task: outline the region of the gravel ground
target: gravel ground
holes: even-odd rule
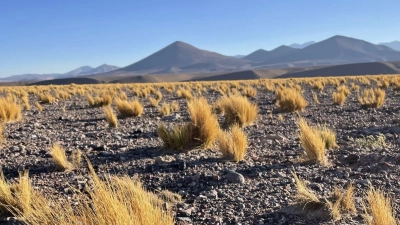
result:
[[[194,150],[187,153],[177,153],[163,148],[162,141],[157,137],[156,130],[158,123],[162,121],[168,124],[177,124],[188,120],[186,101],[164,92],[163,102],[178,101],[181,109],[167,117],[160,118],[155,108],[147,106],[142,117],[119,119],[119,128],[109,130],[102,108],[89,108],[85,97],[75,96],[70,100],[43,105],[44,111],[39,113],[32,104],[37,100],[37,96],[29,96],[33,110],[23,112],[23,121],[7,124],[4,133],[6,140],[1,146],[0,155],[0,164],[7,179],[17,179],[19,170],[28,169],[33,186],[45,194],[67,199],[73,204],[75,200],[71,191],[72,187],[83,190],[89,178],[87,168],[83,166],[77,170],[69,172],[61,172],[56,169],[48,151],[53,144],[58,143],[69,152],[75,149],[81,149],[90,160],[98,174],[125,174],[138,176],[148,190],[158,192],[166,189],[180,194],[183,198],[183,202],[173,206],[177,224],[364,224],[361,202],[370,183],[382,189],[391,196],[394,205],[400,205],[400,152],[399,145],[400,137],[399,116],[400,102],[397,92],[390,87],[386,92],[385,105],[378,109],[361,109],[357,99],[357,94],[353,92],[342,107],[333,105],[332,98],[333,87],[328,85],[318,96],[320,104],[313,103],[312,86],[303,84],[304,95],[309,102],[309,106],[299,114],[312,123],[326,124],[337,133],[339,149],[327,151],[329,166],[323,166],[305,163],[302,159],[303,153],[299,140],[296,124],[297,113],[280,113],[274,103],[275,94],[264,90],[258,90],[257,97],[250,100],[258,105],[260,113],[255,124],[245,128],[249,141],[248,151],[244,161],[238,163],[224,160],[216,148],[209,150]],[[337,222],[311,212],[304,212],[294,204],[296,189],[291,171],[295,171],[299,177],[308,181],[308,186],[321,197],[328,197],[335,186],[344,187],[352,182],[356,188],[357,213],[353,215],[345,215]],[[384,135],[386,145],[381,144],[373,147],[357,144],[355,140],[370,135]],[[212,103],[222,95],[210,92],[204,95]],[[1,224],[13,224],[12,219],[0,216]],[[398,207],[395,212],[398,219],[400,211]],[[282,121],[278,119],[279,113],[284,117]],[[139,100],[147,105],[148,99]],[[224,116],[218,115],[221,122]],[[61,110],[64,105],[66,111]],[[127,93],[130,98],[132,93]]]

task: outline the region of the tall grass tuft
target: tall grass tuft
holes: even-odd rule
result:
[[[22,116],[21,112],[22,110],[20,106],[15,102],[10,100],[11,99],[4,98],[0,98],[0,122],[18,121],[21,120]]]
[[[244,157],[247,151],[247,136],[245,132],[239,127],[240,126],[236,124],[231,127],[229,131],[221,131],[221,132],[218,138],[218,145],[220,150],[223,154],[227,158],[238,162],[244,159]]]
[[[365,211],[365,223],[368,225],[397,225],[396,220],[394,216],[394,212],[391,203],[391,199],[385,195],[383,191],[375,188],[371,187],[367,193],[367,197],[368,207],[364,205]]]
[[[362,107],[369,108],[379,108],[382,106],[383,106],[385,99],[385,91],[381,89],[365,89],[362,96],[359,96],[358,99]]]
[[[228,96],[223,96],[217,103],[217,108],[223,113],[225,118],[225,122],[224,122],[226,126],[230,126],[234,124],[237,124],[243,127],[252,124],[256,119],[258,115],[258,109],[257,105],[253,104],[245,97],[236,95]]]
[[[103,108],[104,110],[104,114],[105,112],[106,119],[108,123],[111,128],[117,128],[118,126],[118,121],[117,117],[114,113],[113,108],[112,110],[111,106],[107,106]]]
[[[283,112],[303,111],[308,104],[308,103],[304,98],[302,95],[301,91],[297,90],[293,88],[288,88],[285,87],[277,89],[276,93],[277,97],[277,105],[279,109]]]
[[[219,131],[219,126],[218,121],[216,115],[212,111],[212,107],[210,106],[205,98],[201,97],[202,98],[195,98],[189,101],[188,102],[188,108],[191,120],[192,127],[194,138],[192,139],[204,148],[209,148],[216,139],[218,135]]]
[[[310,161],[314,161],[323,165],[325,165],[327,162],[325,154],[325,148],[326,144],[321,136],[319,129],[316,127],[309,126],[304,118],[300,118],[297,123],[300,130],[300,132],[299,136],[301,144],[306,153],[307,157]]]
[[[116,105],[119,112],[122,116],[127,117],[140,117],[142,114],[144,109],[142,104],[136,99],[132,101],[128,101],[124,100],[116,99]]]

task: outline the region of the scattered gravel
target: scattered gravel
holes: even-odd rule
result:
[[[75,149],[80,149],[89,159],[100,176],[120,174],[137,175],[148,190],[159,192],[165,189],[180,194],[184,200],[177,204],[175,211],[177,224],[353,224],[363,224],[363,211],[360,203],[365,192],[370,184],[385,190],[396,206],[400,204],[400,135],[399,118],[400,100],[397,92],[390,87],[387,91],[385,105],[378,109],[361,109],[354,91],[348,98],[344,106],[336,106],[332,104],[333,86],[327,86],[318,96],[320,104],[313,103],[312,88],[308,85],[303,85],[304,94],[310,104],[300,115],[304,117],[311,123],[326,124],[337,133],[339,149],[327,151],[329,166],[322,166],[304,163],[302,157],[304,153],[300,145],[296,123],[297,113],[282,113],[283,121],[278,120],[279,112],[274,104],[275,94],[259,90],[256,98],[250,99],[259,105],[260,114],[255,124],[245,128],[249,141],[248,151],[244,161],[238,163],[225,160],[217,149],[203,150],[199,149],[186,152],[176,152],[162,148],[163,144],[155,132],[159,122],[178,124],[189,120],[185,100],[176,98],[164,92],[163,101],[179,101],[180,110],[166,117],[161,118],[155,108],[147,107],[141,118],[119,118],[118,129],[109,129],[102,108],[89,108],[85,97],[74,96],[71,100],[43,105],[44,111],[39,114],[34,107],[31,111],[24,111],[23,121],[7,124],[4,133],[6,140],[1,146],[0,155],[0,164],[7,179],[14,180],[18,179],[18,171],[28,168],[33,186],[45,194],[69,200],[73,205],[76,200],[70,188],[83,190],[89,180],[88,171],[84,162],[81,168],[70,172],[58,171],[54,164],[48,151],[53,144],[58,143],[66,149],[68,154]],[[344,187],[352,182],[356,188],[356,196],[357,214],[344,216],[340,221],[320,220],[293,208],[296,191],[291,171],[295,171],[299,177],[308,181],[310,188],[322,197],[328,197],[334,186]],[[371,135],[376,136],[381,134],[386,138],[386,145],[372,148],[356,145],[354,140]],[[13,218],[0,217],[1,224],[20,224]],[[216,101],[221,95],[209,92],[204,96],[212,102]],[[38,97],[30,96],[31,105],[36,101]],[[144,104],[148,104],[148,99],[140,99]],[[396,207],[396,215],[400,216],[400,209]],[[223,116],[219,114],[219,119],[223,122]],[[67,112],[61,111],[64,105]],[[130,98],[132,93],[127,93]]]

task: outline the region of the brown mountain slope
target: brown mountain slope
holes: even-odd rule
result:
[[[372,62],[395,61],[400,60],[400,52],[392,49],[386,46],[376,45],[362,40],[341,36],[335,36],[299,50],[290,55],[269,61],[267,62],[269,63],[298,62],[311,62],[319,64],[333,64],[365,62]]]
[[[297,72],[292,72],[288,73],[278,76],[278,78],[303,77],[332,76],[339,76],[362,75],[368,75],[391,74],[400,74],[400,63],[398,62],[387,63],[377,62],[372,62],[368,63],[360,63],[339,65],[333,66],[329,66],[320,68]]]
[[[248,64],[246,60],[238,59],[231,57],[208,51],[199,49],[193,46],[183,42],[177,41],[160,50],[149,56],[137,62],[125,67],[121,68],[116,71],[147,71],[162,70],[167,69],[173,67],[183,67],[203,63],[209,66],[209,63],[212,63],[234,69],[238,69]]]
[[[265,49],[260,49],[242,58],[253,62],[263,62],[281,58],[289,55],[299,50],[288,46],[283,45],[270,51],[264,50]]]

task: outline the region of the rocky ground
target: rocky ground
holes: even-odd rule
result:
[[[58,143],[68,151],[79,149],[88,157],[98,174],[122,174],[137,175],[147,189],[156,192],[166,189],[181,194],[183,201],[174,206],[177,224],[364,224],[361,202],[369,183],[386,191],[392,198],[394,205],[400,205],[400,151],[398,143],[400,139],[399,115],[400,101],[397,92],[390,87],[386,92],[385,105],[378,109],[361,109],[357,99],[357,94],[353,92],[342,107],[332,105],[332,86],[327,86],[318,96],[320,103],[316,105],[313,101],[312,87],[304,84],[303,89],[309,105],[300,115],[312,123],[326,124],[337,133],[339,149],[327,151],[329,166],[323,166],[304,163],[302,159],[303,151],[300,145],[296,123],[296,113],[279,113],[274,103],[275,94],[264,90],[259,90],[256,98],[250,99],[259,105],[260,114],[255,124],[244,129],[249,137],[249,148],[244,161],[239,163],[224,160],[217,150],[194,150],[187,153],[178,153],[164,149],[162,141],[157,137],[156,130],[158,123],[179,123],[188,120],[186,101],[164,92],[163,101],[179,101],[180,110],[167,117],[160,118],[155,108],[147,107],[142,117],[136,118],[119,119],[119,128],[109,130],[102,108],[89,108],[85,97],[75,96],[70,100],[44,105],[44,111],[39,113],[33,105],[32,110],[23,112],[23,121],[7,124],[5,130],[6,141],[2,144],[0,152],[0,164],[7,179],[17,179],[19,170],[29,169],[31,182],[35,188],[46,194],[67,199],[74,205],[74,196],[70,188],[83,189],[89,178],[87,169],[84,164],[80,169],[69,172],[57,171],[48,150],[53,144]],[[343,187],[352,182],[356,188],[356,201],[358,212],[354,215],[346,215],[339,221],[327,220],[319,217],[311,212],[303,212],[294,206],[296,190],[294,181],[291,171],[295,171],[299,177],[309,181],[309,186],[314,192],[322,197],[328,197],[334,186]],[[356,140],[369,135],[384,135],[386,143],[379,143],[374,146]],[[204,95],[210,102],[216,101],[221,94],[210,92]],[[32,105],[37,100],[37,96],[30,96]],[[2,217],[2,223],[7,224],[10,218]],[[140,99],[144,104],[148,104],[148,99]],[[400,211],[397,207],[395,216],[400,216]],[[278,119],[279,114],[283,116],[283,121]],[[61,110],[64,105],[66,111]]]

